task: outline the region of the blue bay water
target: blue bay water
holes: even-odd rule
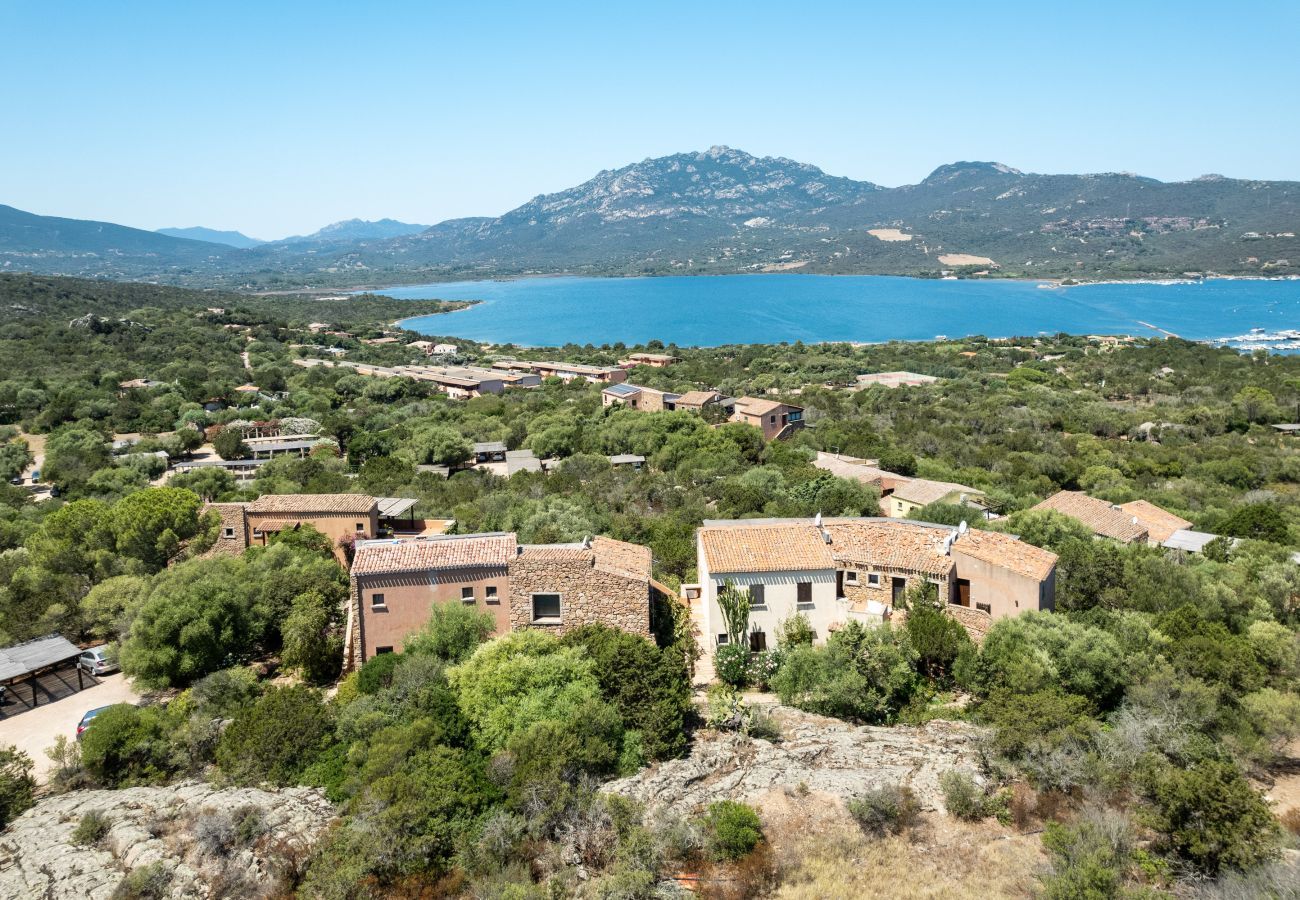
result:
[[[1157,335],[1145,323],[1189,339],[1204,340],[1244,334],[1252,328],[1300,329],[1300,281],[1214,280],[1186,283],[1116,283],[1043,290],[1034,282],[959,280],[949,281],[877,276],[760,275],[606,278],[565,277],[440,283],[389,289],[381,292],[397,298],[479,300],[477,306],[450,314],[411,318],[405,326],[427,334],[452,335],[474,340],[536,346],[643,342],[654,339],[683,346],[714,346],[729,343],[920,340],[971,335],[1006,336],[1064,332]]]

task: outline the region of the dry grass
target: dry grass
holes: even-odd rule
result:
[[[905,242],[913,240],[913,235],[905,233],[898,229],[892,228],[878,228],[874,229],[870,229],[866,232],[879,240],[887,242]]]
[[[956,253],[949,253],[938,256],[938,261],[944,265],[957,266],[980,265],[995,265],[994,261],[990,258],[968,254]]]
[[[816,792],[802,797],[793,792],[773,791],[756,801],[775,859],[779,885],[769,896],[783,900],[821,900],[840,897],[927,900],[938,898],[1021,898],[1035,895],[1038,875],[1048,865],[1038,834],[1021,835],[990,820],[968,825],[940,813],[928,813],[910,833],[876,840],[864,835],[837,798]]]

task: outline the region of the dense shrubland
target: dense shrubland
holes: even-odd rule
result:
[[[811,426],[789,443],[767,444],[745,425],[714,427],[690,414],[604,409],[594,385],[555,383],[461,403],[431,394],[426,385],[291,365],[329,343],[376,363],[408,363],[410,351],[303,333],[303,322],[332,320],[362,338],[376,334],[392,308],[371,300],[313,315],[309,307],[68,281],[1,278],[0,349],[12,363],[0,385],[0,471],[19,471],[29,460],[28,436],[45,435],[45,472],[63,496],[37,505],[20,489],[0,485],[0,639],[7,643],[58,630],[77,640],[115,640],[126,672],[171,701],[104,713],[78,749],[62,746],[53,783],[62,787],[150,783],[203,774],[238,783],[318,784],[345,812],[304,877],[309,893],[340,897],[426,889],[524,897],[573,888],[580,861],[593,896],[646,897],[655,881],[684,867],[737,866],[761,883],[772,874],[744,812],[713,811],[703,819],[646,823],[639,811],[595,791],[600,780],[685,752],[690,731],[685,628],[667,629],[654,644],[602,628],[584,628],[559,640],[526,633],[487,643],[485,626],[457,608],[440,613],[404,653],[375,658],[328,699],[319,689],[336,679],[345,575],[309,530],[235,558],[204,558],[218,523],[199,504],[276,492],[356,491],[418,498],[417,514],[455,519],[460,531],[516,530],[524,541],[567,541],[599,532],[652,547],[657,574],[671,585],[695,577],[694,530],[705,518],[874,514],[875,491],[812,467],[814,449],[877,459],[889,469],[982,488],[1008,516],[991,524],[1059,553],[1056,611],[998,622],[978,647],[923,594],[909,595],[904,625],[844,628],[819,646],[796,616],[767,653],[719,655],[718,673],[735,686],[768,687],[786,703],[856,722],[888,724],[961,716],[989,726],[987,785],[951,785],[952,810],[973,818],[1044,821],[1052,868],[1042,887],[1049,896],[1113,896],[1215,877],[1226,892],[1276,882],[1278,851],[1294,840],[1260,797],[1300,737],[1300,569],[1291,558],[1300,532],[1300,452],[1272,427],[1300,404],[1300,359],[1235,354],[1169,339],[1106,351],[1078,337],[1004,343],[976,339],[921,345],[670,348],[681,364],[632,372],[631,381],[670,389],[715,386],[730,394],[797,391]],[[189,453],[201,426],[269,416],[313,422],[339,449],[267,464],[249,489],[213,469],[151,487],[158,457],[109,450],[114,432],[163,432],[134,449]],[[1027,509],[1061,487],[1119,502],[1143,497],[1227,537],[1195,557],[1099,542],[1068,519]],[[561,462],[547,475],[434,474],[416,466],[461,462],[476,440],[499,440]],[[857,799],[854,815],[883,843],[908,832],[910,800],[896,792]],[[27,761],[0,756],[0,820],[31,802]],[[855,373],[905,368],[946,379],[925,388],[846,390]],[[762,737],[765,725],[732,694],[717,692],[708,718]],[[626,347],[562,347],[537,354],[613,363]],[[286,398],[233,401],[231,387],[250,379]],[[918,517],[954,525],[969,515],[958,507],[929,506]],[[646,470],[614,469],[606,455],[644,454]],[[152,390],[118,392],[128,376],[167,382]],[[217,395],[235,404],[212,414],[201,403]],[[267,687],[274,666],[290,683]],[[748,845],[738,864],[720,858]],[[91,311],[103,320],[68,324]]]

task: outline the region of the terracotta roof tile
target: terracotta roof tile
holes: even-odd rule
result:
[[[990,531],[970,530],[953,544],[953,553],[960,553],[1038,581],[1046,579],[1056,565],[1057,555],[1049,551],[1024,542],[1010,535]]]
[[[376,499],[367,495],[353,494],[286,494],[284,495],[264,495],[249,504],[247,508],[250,513],[277,513],[326,514],[331,513],[342,514],[347,513],[368,514],[376,505]]]
[[[824,526],[832,537],[831,552],[837,562],[877,566],[890,569],[911,571],[934,575],[946,575],[954,567],[951,558],[943,552],[943,542],[952,530],[898,521],[858,520],[828,520]]]
[[[777,523],[755,520],[754,525],[740,521],[724,525],[706,526],[700,530],[700,539],[710,572],[717,573],[828,569],[835,568],[831,552],[820,533],[811,522]]]
[[[736,398],[736,412],[750,415],[759,416],[768,414],[788,405],[778,401],[749,397]]]
[[[918,478],[912,478],[895,488],[893,495],[901,499],[924,506],[941,500],[955,493],[964,493],[975,498],[982,498],[985,494],[978,489],[959,484]]]
[[[677,402],[677,406],[700,407],[720,399],[721,395],[717,391],[711,390],[697,390],[695,391],[689,391],[679,396]]]
[[[1193,523],[1161,508],[1145,500],[1138,500],[1119,505],[1121,509],[1130,516],[1138,519],[1139,524],[1147,528],[1150,540],[1162,543],[1170,538],[1177,531],[1191,528]]]
[[[1038,510],[1054,510],[1081,522],[1096,534],[1127,543],[1147,538],[1147,528],[1139,523],[1133,523],[1134,516],[1120,508],[1077,491],[1061,491],[1032,508]]]
[[[505,567],[516,554],[516,536],[512,533],[438,537],[431,539],[358,543],[351,571],[355,575],[391,574],[444,569]]]

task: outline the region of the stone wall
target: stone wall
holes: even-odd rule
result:
[[[650,633],[650,586],[648,582],[595,568],[593,553],[575,553],[573,560],[531,559],[525,553],[509,563],[510,585],[510,629],[538,628],[560,634],[585,624],[600,623],[648,637]],[[561,620],[557,623],[534,623],[532,615],[532,597],[533,593],[558,593],[561,598]]]
[[[219,515],[221,520],[215,544],[203,555],[208,557],[225,555],[230,556],[241,554],[248,547],[248,533],[244,503],[210,503],[205,506],[203,512],[214,511]]]
[[[993,619],[991,615],[975,608],[962,606],[950,603],[945,606],[946,612],[963,625],[974,642],[981,643],[993,624]]]

